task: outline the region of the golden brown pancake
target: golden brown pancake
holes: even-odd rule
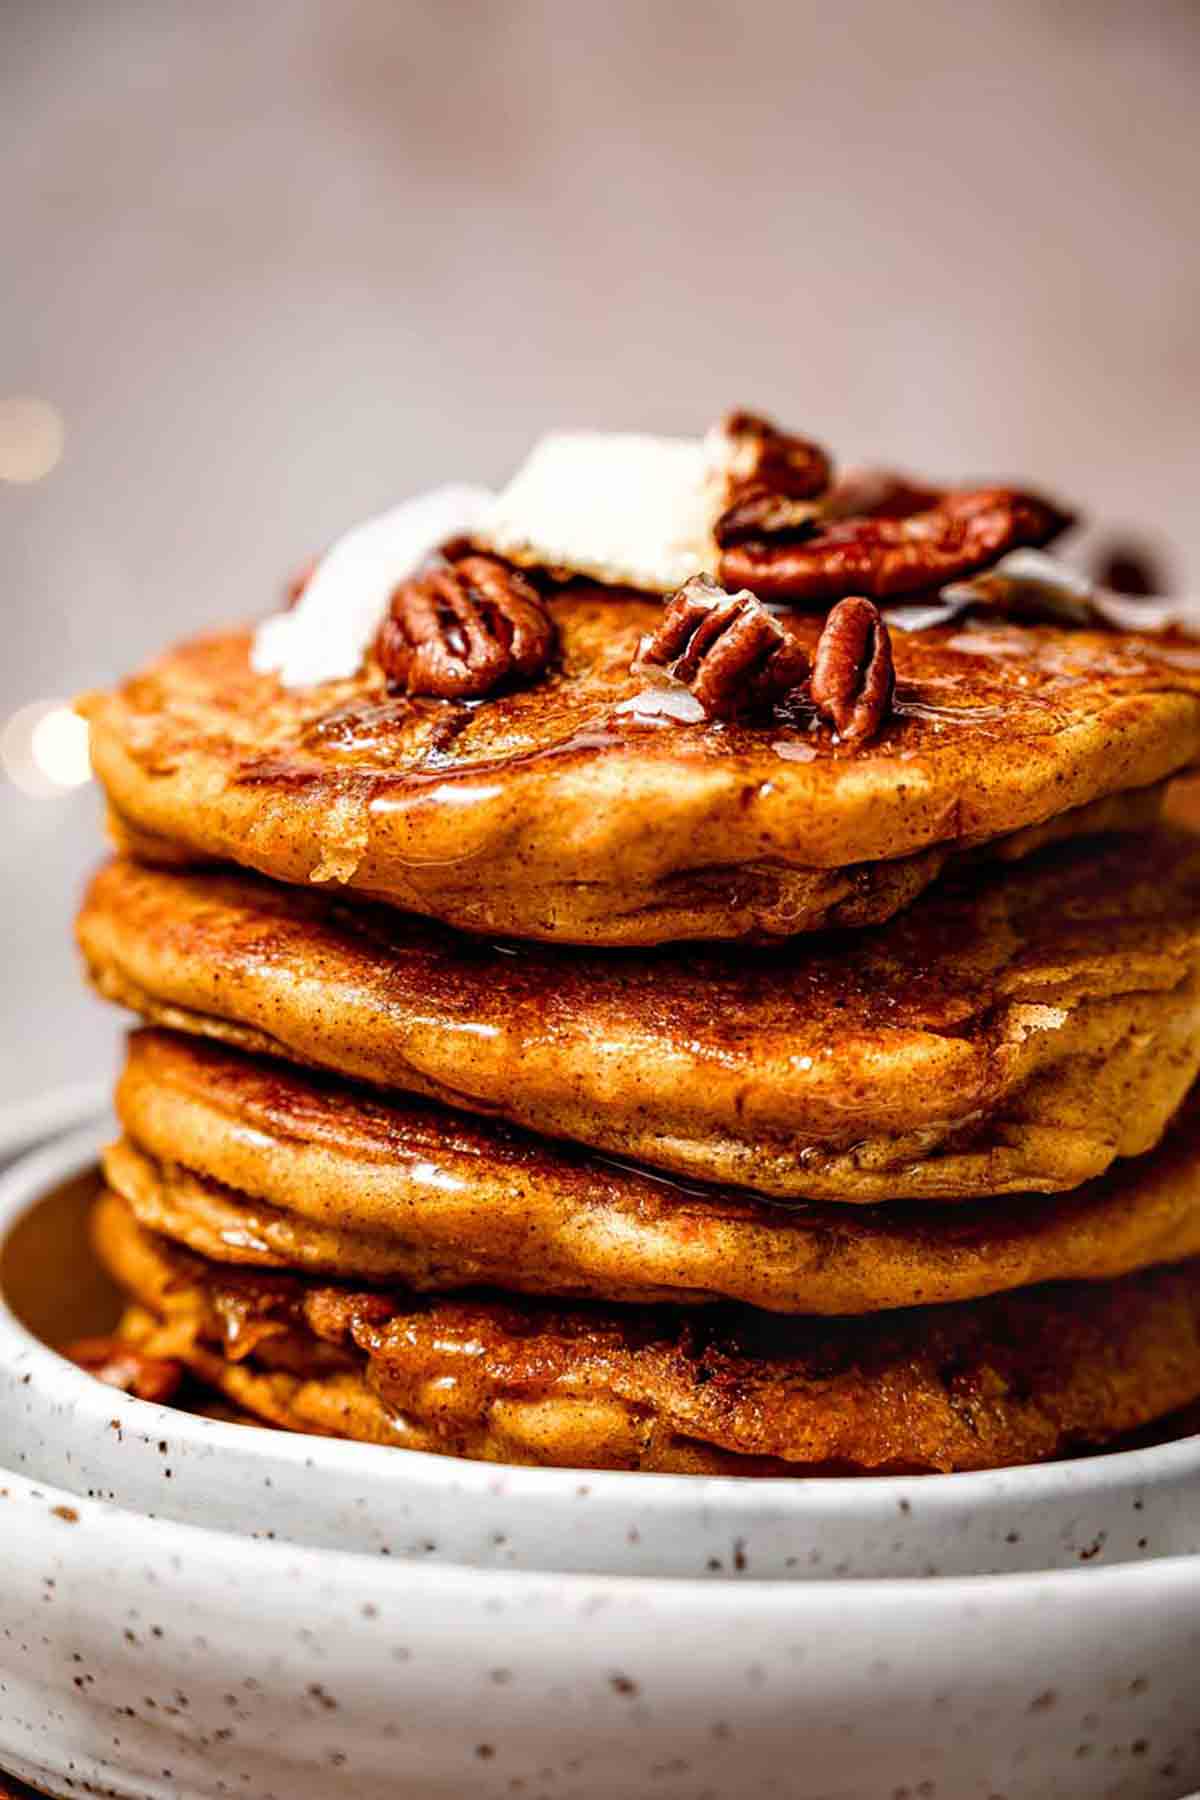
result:
[[[79,936],[98,990],[159,1023],[495,1116],[682,1175],[782,1196],[848,1201],[939,1199],[1072,1187],[1155,1145],[1200,1070],[1200,837],[1161,833],[1132,845],[1118,837],[945,882],[880,931],[804,938],[768,951],[687,947],[665,952],[567,952],[552,946],[495,947],[386,908],[332,904],[325,897],[239,875],[149,870],[121,860],[97,876],[81,914]]]
[[[1192,831],[1200,831],[1200,778],[1193,775],[1171,784],[1166,797],[1163,815],[1170,826],[1183,828]]]
[[[1200,1261],[1100,1284],[1044,1286],[969,1304],[840,1321],[789,1318],[726,1307],[687,1311],[481,1298],[420,1300],[403,1293],[315,1285],[294,1277],[239,1273],[201,1260],[140,1229],[123,1202],[109,1194],[98,1203],[94,1231],[101,1259],[138,1304],[163,1322],[141,1345],[152,1355],[179,1357],[242,1406],[284,1426],[486,1460],[566,1466],[780,1473],[972,1470],[1041,1460],[1104,1444],[1200,1396]]]
[[[357,678],[292,693],[250,667],[247,632],[204,638],[168,654],[114,693],[86,699],[94,762],[126,841],[146,858],[231,860],[290,883],[339,885],[474,931],[567,941],[633,945],[694,938],[783,937],[824,926],[877,924],[913,899],[955,853],[998,843],[1020,852],[1023,832],[1090,830],[1092,804],[1153,785],[1200,758],[1200,648],[1145,637],[983,621],[894,634],[899,686],[894,714],[869,745],[839,745],[801,708],[752,724],[685,723],[664,716],[629,664],[661,609],[643,597],[579,585],[550,602],[562,650],[558,668],[530,687],[472,704],[389,696],[381,670],[370,661]],[[811,653],[822,620],[791,612],[786,627]]]
[[[384,1104],[363,1093],[160,1032],[135,1036],[116,1100],[127,1137],[106,1153],[106,1177],[144,1225],[214,1261],[440,1292],[486,1284],[521,1293],[684,1304],[730,1299],[773,1311],[838,1314],[958,1301],[1052,1279],[1106,1279],[1156,1263],[1200,1255],[1200,1102],[1188,1106],[1164,1146],[1057,1201],[1029,1195],[953,1208],[907,1204],[858,1209],[816,1204],[780,1205],[740,1193],[687,1187],[416,1101]]]

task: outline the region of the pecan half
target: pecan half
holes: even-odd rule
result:
[[[894,689],[894,666],[889,630],[873,602],[863,597],[846,597],[830,611],[816,649],[810,688],[813,704],[834,726],[844,742],[863,742],[878,732],[890,708]]]
[[[461,699],[481,697],[508,683],[537,676],[546,666],[554,645],[554,627],[536,591],[521,574],[497,558],[471,555],[426,570],[399,586],[376,642],[376,655],[392,686],[409,693]]]
[[[797,544],[749,544],[731,547],[720,559],[721,580],[748,586],[759,595],[779,599],[825,601],[860,592],[877,599],[930,587],[982,568],[1012,547],[1044,544],[1071,521],[1044,500],[1007,488],[947,492],[935,506],[907,516],[854,518],[819,526],[809,541]]]
[[[78,1340],[62,1352],[68,1359],[102,1382],[147,1401],[164,1404],[176,1394],[184,1378],[184,1366],[176,1360],[149,1357],[117,1336]]]
[[[724,481],[723,508],[713,526],[715,541],[721,547],[763,537],[782,541],[811,532],[815,509],[812,503],[830,484],[830,463],[824,451],[811,441],[779,431],[769,420],[745,411],[729,413],[709,437],[710,451]]]
[[[808,667],[806,654],[775,617],[748,592],[730,594],[703,576],[695,577],[668,599],[658,630],[643,639],[633,666],[637,671],[647,666],[665,669],[671,677],[688,687],[711,717],[726,717],[768,706],[804,681]]]

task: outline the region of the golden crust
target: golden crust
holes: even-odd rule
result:
[[[1103,1444],[1187,1404],[1200,1395],[1200,1261],[1100,1284],[1047,1286],[964,1305],[841,1321],[785,1319],[741,1309],[559,1307],[527,1300],[437,1299],[311,1285],[293,1277],[240,1273],[203,1262],[140,1230],[122,1201],[109,1194],[98,1203],[94,1224],[98,1253],[123,1286],[164,1324],[153,1353],[181,1356],[243,1405],[280,1423],[475,1458],[568,1466],[669,1467],[680,1442],[729,1458],[748,1473],[833,1469],[849,1472],[973,1470],[1036,1461]],[[251,1371],[239,1387],[221,1369]]]
[[[796,941],[769,954],[732,949],[613,954],[530,946],[515,954],[385,908],[348,907],[250,876],[156,870],[118,861],[97,875],[79,918],[79,940],[98,991],[164,1025],[497,1117],[689,1177],[781,1196],[864,1202],[1071,1188],[1156,1143],[1200,1069],[1200,838],[1162,832],[1142,840],[1135,858],[1119,837],[944,884],[879,932]]]
[[[295,694],[250,669],[247,633],[204,638],[170,653],[113,694],[88,697],[94,767],[139,851],[233,861],[291,883],[336,883],[472,930],[578,942],[642,944],[689,938],[779,937],[834,924],[863,925],[887,918],[938,875],[948,856],[1060,818],[1099,799],[1152,785],[1200,758],[1200,652],[1154,639],[983,622],[896,635],[897,712],[868,750],[835,745],[806,718],[756,727],[687,725],[615,710],[639,692],[629,663],[660,609],[642,598],[581,586],[550,602],[563,652],[559,671],[532,687],[471,709],[387,696],[379,670]],[[786,626],[810,651],[821,621],[790,613]]]
[[[969,1299],[1050,1279],[1107,1279],[1146,1266],[1200,1254],[1200,1110],[1191,1105],[1162,1149],[1056,1201],[1027,1196],[952,1208],[906,1205],[856,1209],[824,1205],[780,1206],[735,1192],[688,1188],[419,1103],[381,1103],[353,1090],[156,1032],[134,1037],[116,1101],[128,1137],[106,1154],[106,1176],[144,1225],[215,1261],[370,1281],[395,1281],[431,1293],[487,1284],[522,1293],[683,1304],[728,1299],[778,1312],[855,1313]]]

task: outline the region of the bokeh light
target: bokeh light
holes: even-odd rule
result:
[[[65,440],[65,427],[61,414],[49,402],[34,396],[16,395],[0,398],[0,480],[20,484],[34,483],[51,473],[61,459]]]
[[[58,698],[28,704],[10,717],[0,734],[0,761],[10,781],[24,793],[39,798],[62,796],[91,780],[87,724],[73,712],[70,704]]]

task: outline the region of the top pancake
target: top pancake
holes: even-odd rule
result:
[[[247,632],[201,639],[170,653],[114,693],[87,698],[94,763],[127,843],[152,859],[229,859],[288,882],[337,883],[471,930],[570,942],[633,945],[694,938],[778,937],[828,926],[875,924],[905,906],[956,853],[1004,840],[1009,855],[1027,847],[1019,833],[1091,829],[1093,803],[1144,788],[1200,760],[1200,648],[1145,637],[978,621],[895,635],[897,706],[880,736],[865,746],[840,745],[802,709],[751,724],[685,724],[662,713],[663,697],[629,669],[640,639],[661,617],[656,601],[581,584],[549,602],[561,643],[557,668],[534,686],[472,704],[389,697],[381,670],[370,661],[355,679],[292,692],[250,668]],[[811,651],[823,621],[793,612],[785,627]]]

